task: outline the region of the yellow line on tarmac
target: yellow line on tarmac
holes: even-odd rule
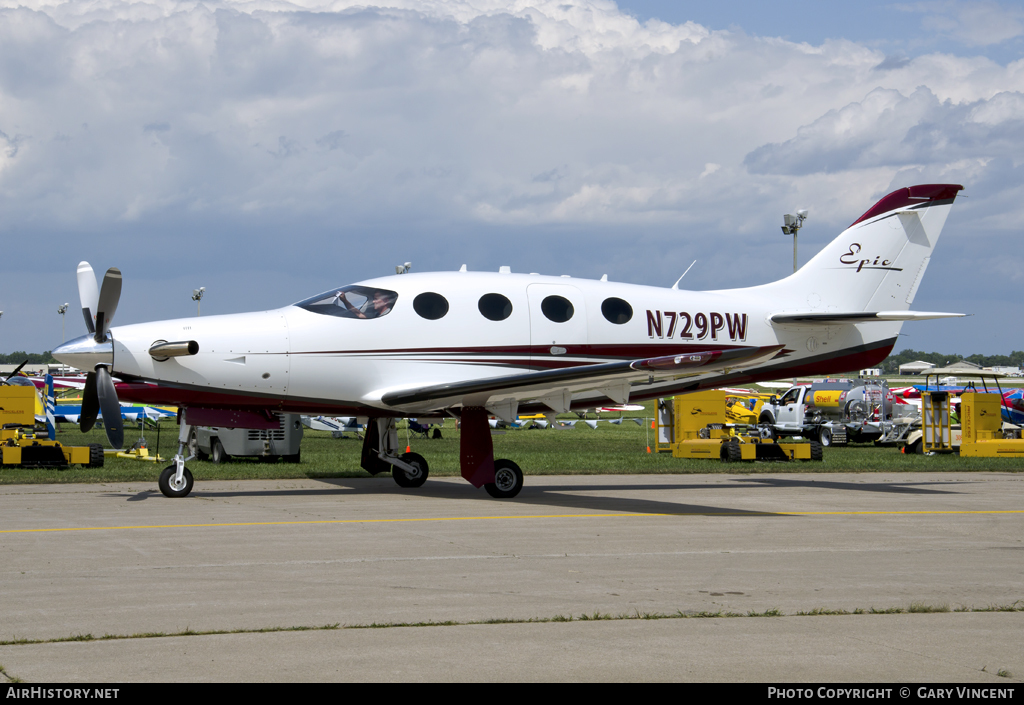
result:
[[[1024,510],[950,510],[892,511],[841,511],[819,512],[801,511],[775,512],[738,510],[730,512],[633,513],[620,513],[483,516],[332,520],[177,524],[49,528],[0,530],[0,534],[65,532],[141,529],[223,528],[227,527],[353,524],[428,522],[505,520],[536,519],[597,518],[623,518],[711,516],[832,516],[883,515],[954,515],[1024,514]]]

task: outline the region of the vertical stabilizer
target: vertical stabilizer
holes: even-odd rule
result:
[[[956,195],[964,187],[950,184],[929,184],[900,189],[884,197],[792,276],[776,283],[798,292],[818,294],[823,310],[844,311],[906,311],[912,303]]]

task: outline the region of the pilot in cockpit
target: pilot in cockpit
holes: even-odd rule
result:
[[[356,317],[366,319],[376,318],[387,314],[390,310],[394,302],[393,296],[381,290],[375,290],[372,295],[368,305],[364,304],[363,310],[353,305],[346,297],[345,292],[341,291],[337,292],[336,297],[338,302],[346,307],[351,314]]]

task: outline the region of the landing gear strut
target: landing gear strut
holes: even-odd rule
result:
[[[494,459],[493,446],[486,408],[481,407],[464,407],[461,416],[460,467],[462,476],[476,488],[483,487],[491,497],[507,500],[518,495],[524,484],[523,473],[517,464],[507,459]],[[384,472],[390,472],[397,485],[404,488],[415,488],[423,485],[429,474],[428,462],[420,455],[412,452],[399,455],[399,442],[394,418],[371,418],[367,424],[362,450],[361,467],[374,475]]]
[[[190,443],[191,426],[185,423],[185,409],[182,409],[182,413],[180,425],[178,451],[172,459],[172,464],[166,467],[159,476],[158,485],[162,493],[169,498],[179,498],[186,497],[192,490],[194,482],[192,475],[185,465],[186,461],[193,459],[195,455]]]
[[[370,420],[367,426],[362,450],[361,467],[375,475],[389,470],[397,485],[404,488],[417,488],[424,484],[429,474],[428,462],[419,454],[413,453],[398,454],[398,437],[394,418],[378,418]]]
[[[509,499],[518,495],[523,486],[523,473],[517,464],[507,459],[494,460],[493,445],[486,410],[481,407],[467,407],[462,410],[461,423],[460,462],[462,476],[477,488],[483,486],[490,496],[501,499]]]

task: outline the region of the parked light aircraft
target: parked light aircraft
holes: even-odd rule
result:
[[[762,286],[704,292],[529,274],[460,272],[393,275],[336,288],[276,310],[110,327],[120,294],[121,272],[111,267],[99,288],[89,263],[78,265],[79,292],[89,334],[63,344],[52,353],[59,361],[90,371],[84,388],[82,428],[91,428],[100,407],[115,419],[118,396],[142,404],[176,405],[185,409],[178,454],[159,479],[162,492],[170,497],[188,495],[194,483],[185,463],[187,425],[275,427],[270,411],[369,417],[361,465],[371,473],[390,471],[399,486],[420,487],[429,473],[426,461],[415,453],[400,454],[395,418],[461,417],[460,461],[463,478],[497,498],[515,497],[523,485],[522,471],[509,459],[494,460],[488,413],[510,421],[520,413],[554,413],[793,376],[856,370],[875,366],[889,354],[904,321],[965,315],[908,311],[960,185],[932,184],[899,189],[880,200],[793,275]],[[116,448],[123,443],[123,428],[109,423],[106,433]],[[112,371],[125,381],[115,391]]]

